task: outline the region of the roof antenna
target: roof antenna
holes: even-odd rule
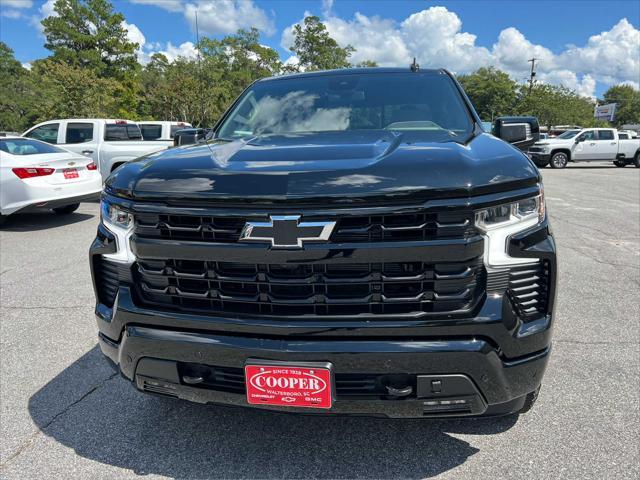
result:
[[[416,63],[416,59],[414,56],[413,61],[414,62],[410,65],[410,69],[412,72],[416,72],[419,71],[420,67],[419,64]]]

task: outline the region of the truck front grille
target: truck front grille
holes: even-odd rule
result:
[[[267,316],[313,316],[334,317],[360,315],[370,316],[447,314],[466,313],[476,305],[484,289],[484,270],[481,257],[467,262],[426,264],[422,262],[371,263],[361,264],[254,264],[208,261],[169,260],[163,261],[140,260],[137,264],[137,282],[140,296],[145,303],[174,309],[203,311],[213,314],[243,314]]]
[[[427,212],[420,210],[410,213],[396,213],[384,215],[346,215],[337,217],[337,225],[329,241],[336,243],[406,241],[420,241],[438,239],[466,239],[478,233],[475,229],[472,210],[462,210],[435,212]],[[141,213],[136,215],[135,234],[141,238],[155,238],[222,243],[234,243],[239,240],[242,229],[248,220],[268,221],[268,217],[222,216],[202,216],[182,214],[170,215]],[[313,221],[314,217],[303,216],[305,221]]]

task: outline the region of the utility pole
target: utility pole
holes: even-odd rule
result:
[[[534,57],[534,58],[528,60],[531,64],[531,69],[529,81],[529,92],[530,94],[534,83],[534,78],[536,74],[535,69],[535,63],[538,59]]]

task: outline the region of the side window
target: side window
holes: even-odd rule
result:
[[[142,140],[142,135],[139,126],[136,124],[119,123],[115,124],[107,124],[105,127],[104,141],[117,141],[138,140]]]
[[[144,140],[156,140],[161,138],[162,132],[162,125],[158,124],[140,124],[139,126]]]
[[[599,140],[612,140],[614,139],[614,135],[613,130],[600,130],[599,133]]]
[[[583,132],[579,137],[580,140],[582,141],[586,141],[595,140],[596,137],[595,132],[596,131],[585,131],[587,132]]]
[[[58,122],[53,124],[49,124],[38,127],[26,134],[26,137],[37,139],[51,144],[57,144],[59,126]]]
[[[75,144],[88,142],[93,139],[93,123],[68,123],[67,126],[65,141],[66,144]]]
[[[629,135],[626,133],[619,133],[618,135],[619,139],[629,139]]]

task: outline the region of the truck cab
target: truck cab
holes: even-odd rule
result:
[[[22,136],[36,139],[57,145],[70,151],[92,158],[97,165],[104,180],[114,169],[127,162],[148,153],[168,148],[172,144],[172,140],[143,141],[142,133],[139,126],[133,121],[118,119],[58,119],[40,123],[25,132]]]

